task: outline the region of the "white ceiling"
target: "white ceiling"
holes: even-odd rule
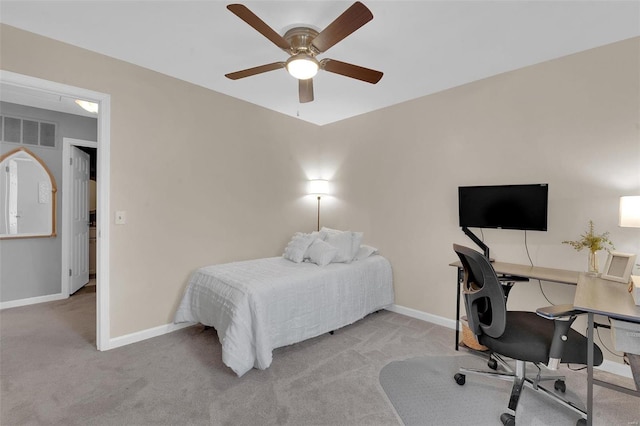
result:
[[[0,5],[0,22],[126,61],[319,125],[330,123],[508,71],[640,35],[640,0],[473,1],[365,1],[375,18],[318,58],[331,58],[382,71],[385,77],[376,85],[321,71],[314,79],[315,102],[299,105],[296,81],[282,69],[234,81],[225,78],[223,74],[259,65],[286,60],[288,55],[226,9],[227,1],[195,0],[88,1],[30,0],[1,0]],[[280,34],[301,23],[322,30],[354,2],[339,1],[250,1],[242,3]]]

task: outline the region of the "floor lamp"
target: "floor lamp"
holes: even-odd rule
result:
[[[329,181],[325,180],[321,180],[313,180],[309,181],[309,188],[308,190],[309,194],[317,195],[317,230],[320,231],[320,204],[321,196],[328,194],[329,186]]]

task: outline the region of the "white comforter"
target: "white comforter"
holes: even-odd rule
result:
[[[271,365],[273,349],[305,340],[353,323],[370,313],[393,303],[392,271],[389,261],[378,254],[349,264],[333,263],[323,267],[310,263],[295,263],[281,257],[268,258],[217,265],[201,268],[191,276],[187,289],[175,316],[174,322],[198,322],[215,328],[222,343],[222,361],[240,377],[253,367],[265,369]]]

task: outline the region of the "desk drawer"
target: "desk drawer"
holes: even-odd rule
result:
[[[616,350],[633,354],[640,354],[640,323],[636,323],[625,321],[616,320],[611,317],[611,326],[612,336]]]

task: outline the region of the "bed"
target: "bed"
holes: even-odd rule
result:
[[[377,254],[372,254],[362,259],[356,259],[349,263],[330,263],[323,266],[307,261],[295,262],[283,257],[277,257],[235,262],[204,267],[192,274],[182,300],[176,312],[174,323],[195,322],[216,328],[222,346],[222,361],[240,377],[252,368],[267,369],[272,363],[272,351],[276,348],[299,342],[344,327],[394,302],[391,265],[387,259]]]

